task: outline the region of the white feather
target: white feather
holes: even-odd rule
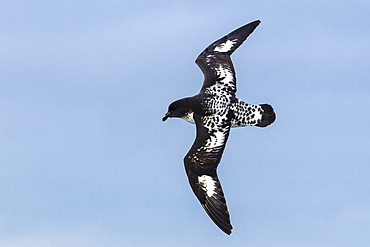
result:
[[[198,176],[198,181],[202,188],[207,194],[208,197],[212,197],[215,193],[216,187],[216,183],[211,176],[205,175],[201,175],[203,176]]]
[[[219,78],[224,78],[221,80],[223,84],[228,86],[230,87],[234,87],[233,81],[234,81],[233,73],[226,69],[220,65],[216,70],[218,74]]]
[[[215,134],[210,136],[210,139],[207,140],[205,147],[210,151],[212,151],[213,148],[219,147],[223,145],[225,140],[225,136],[224,132],[220,131],[217,131],[214,133]]]
[[[219,45],[215,47],[214,51],[221,52],[228,52],[233,46],[236,43],[235,40],[227,40],[226,42]]]

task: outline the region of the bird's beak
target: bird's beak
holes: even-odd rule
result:
[[[168,111],[162,119],[163,122],[167,120],[168,117],[170,117],[170,113]]]

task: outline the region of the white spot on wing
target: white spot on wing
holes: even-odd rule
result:
[[[222,43],[215,47],[214,51],[221,52],[227,52],[232,48],[235,43],[236,39],[232,40],[228,40],[224,43]]]
[[[233,85],[234,78],[233,73],[229,71],[229,70],[225,68],[221,65],[216,69],[216,70],[218,74],[219,78],[222,78],[221,82],[225,85],[229,86],[230,87],[234,88],[234,83]]]
[[[216,187],[216,183],[211,176],[205,175],[201,175],[203,176],[198,176],[198,181],[203,191],[204,190],[206,192],[208,197],[212,197],[216,192],[215,193]]]
[[[220,147],[224,144],[225,138],[225,133],[222,131],[216,131],[212,136],[211,134],[210,139],[207,140],[205,147],[210,150],[205,150],[208,151],[212,151],[213,148]]]
[[[213,55],[209,55],[206,57],[206,61],[207,65],[210,65],[211,61],[211,57],[212,58],[216,57]]]

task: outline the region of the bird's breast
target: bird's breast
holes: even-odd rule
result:
[[[194,112],[191,111],[191,112],[186,113],[184,117],[181,118],[188,122],[191,123],[195,124],[194,116]]]

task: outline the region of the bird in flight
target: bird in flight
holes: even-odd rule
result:
[[[252,105],[244,102],[236,97],[236,80],[235,71],[230,56],[247,38],[261,22],[256,20],[237,29],[208,46],[197,58],[195,62],[200,68],[204,75],[203,85],[198,95],[177,100],[171,103],[162,121],[174,117],[181,118],[196,125],[196,137],[194,142],[184,159],[185,170],[192,190],[209,216],[220,229],[227,234],[231,234],[232,228],[224,194],[217,173],[217,167],[220,162],[229,135],[230,127],[252,126],[265,127],[274,122],[276,117],[273,108],[268,104]]]

